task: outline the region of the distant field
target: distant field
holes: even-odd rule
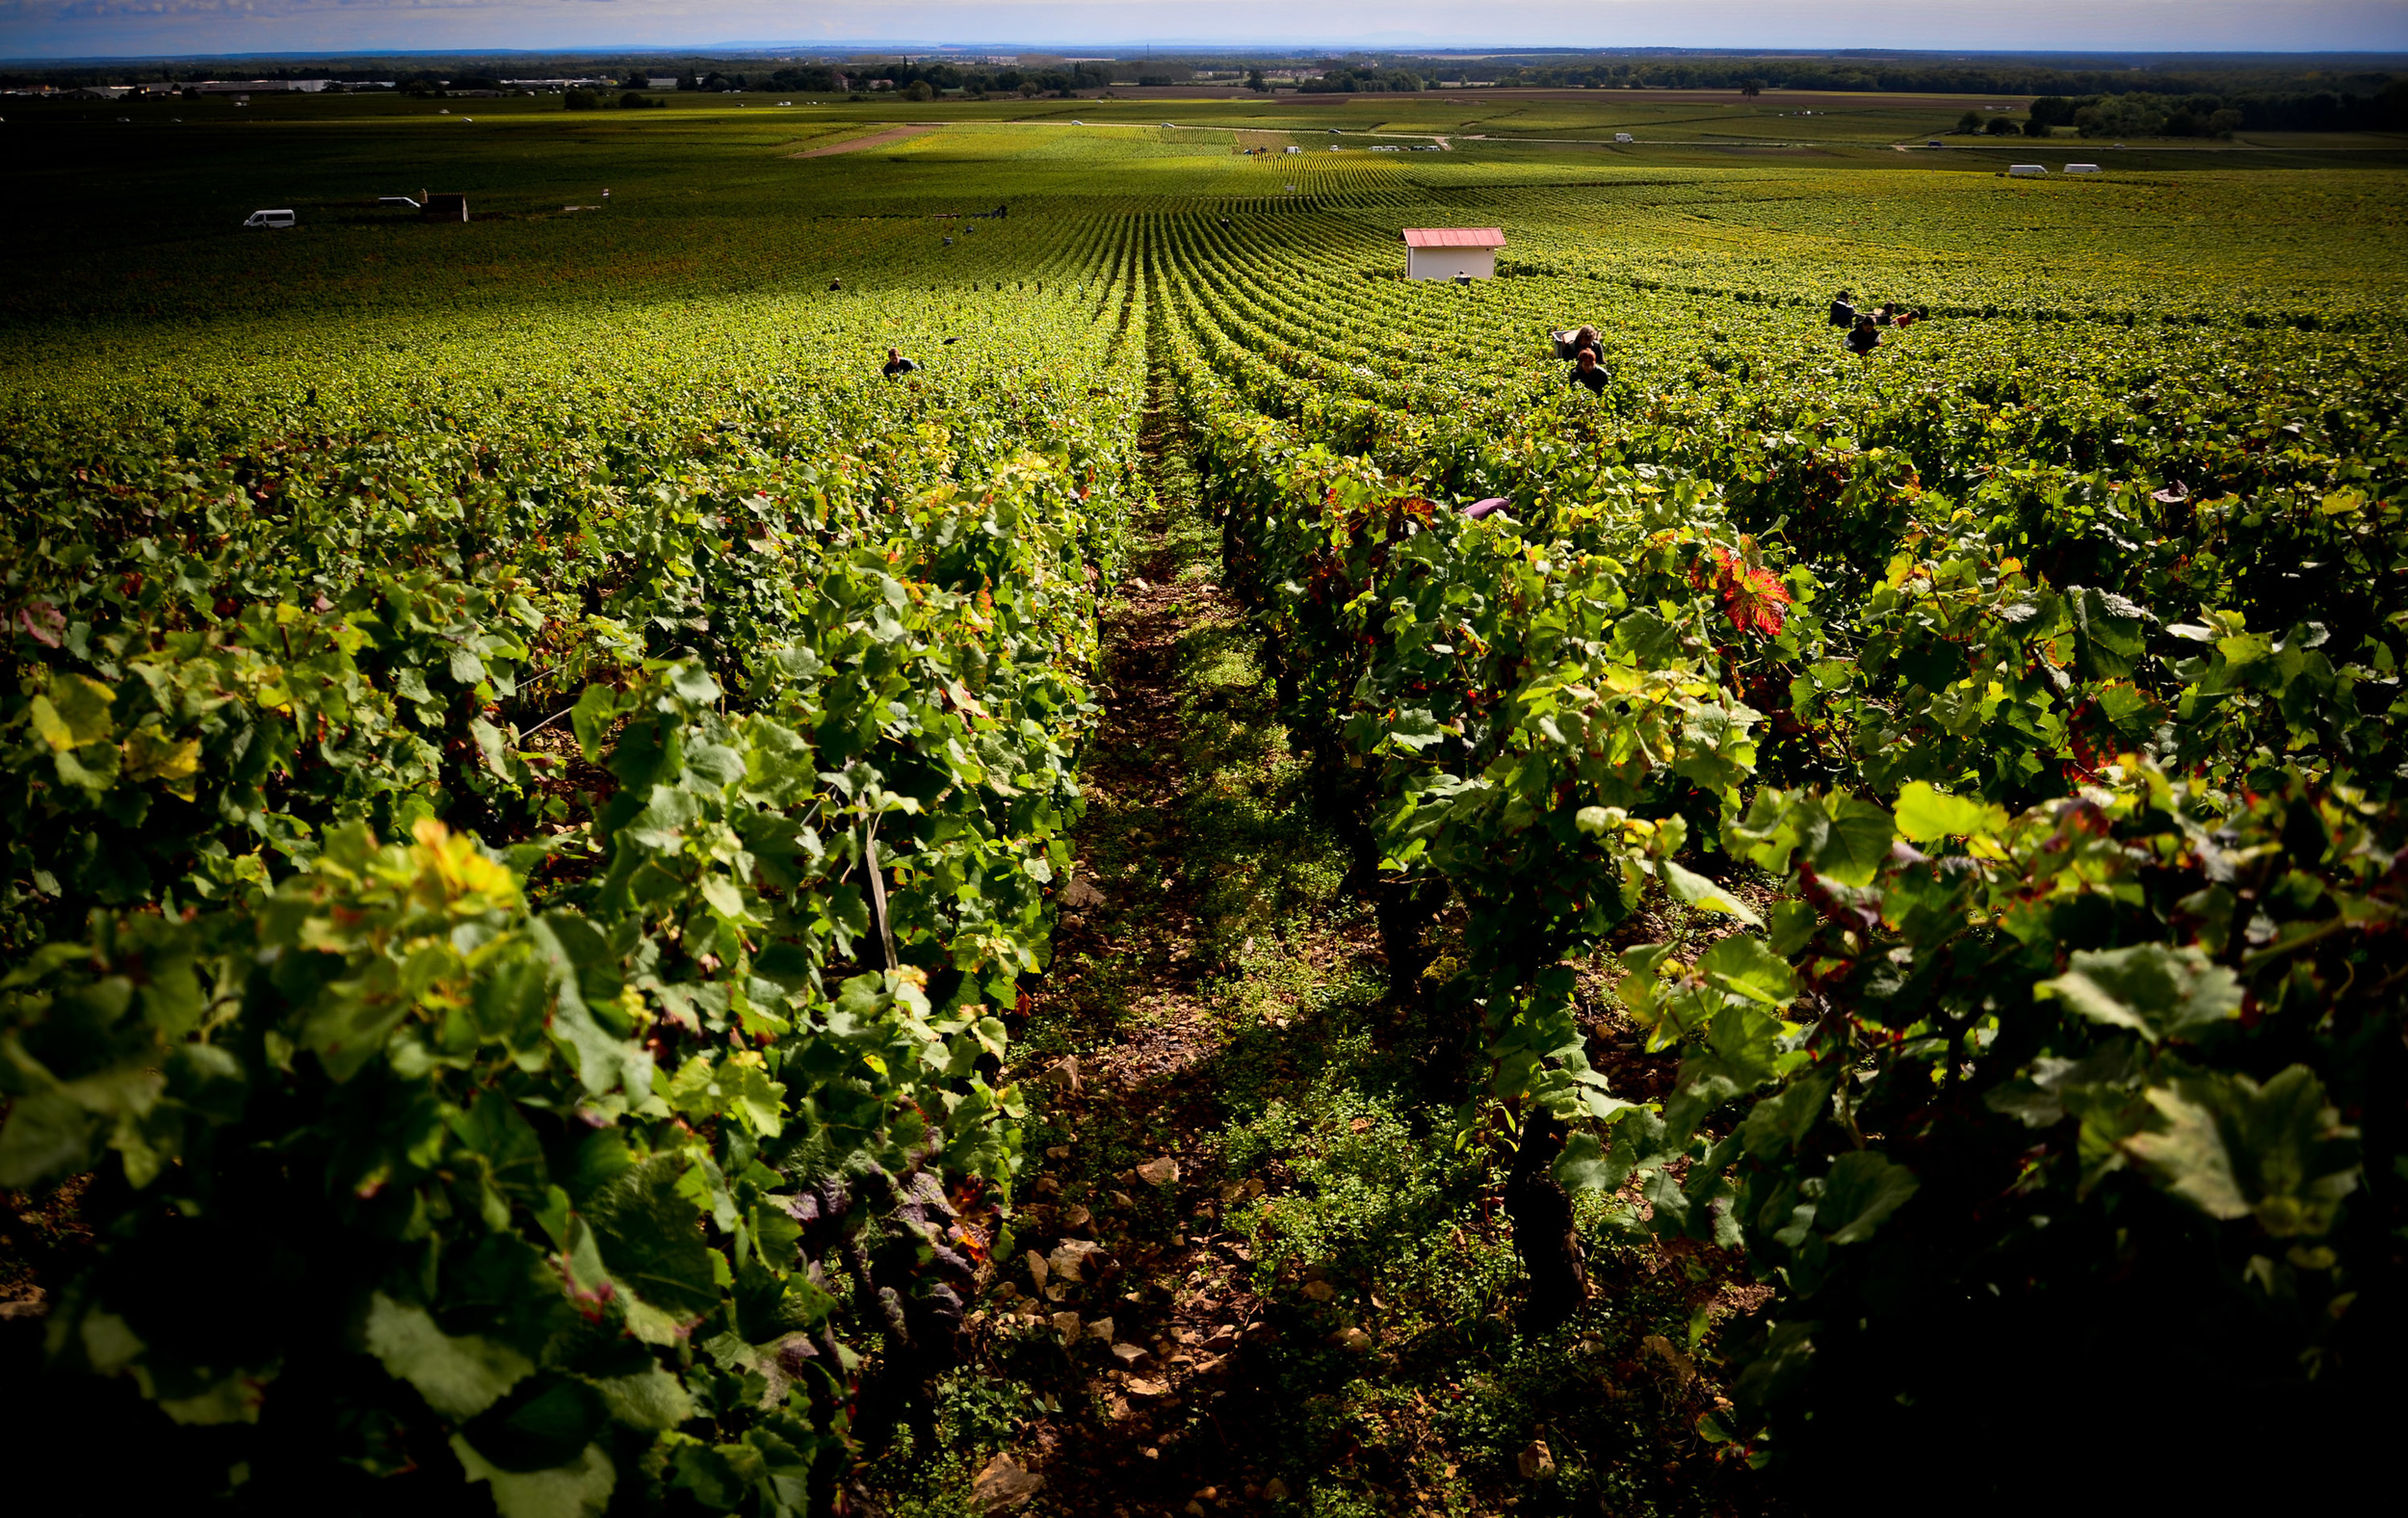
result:
[[[1223,100],[1044,100],[936,106],[778,104],[778,97],[670,96],[667,110],[566,114],[553,98],[432,101],[363,96],[14,106],[1,184],[45,215],[21,220],[1,258],[0,314],[25,348],[181,340],[190,321],[262,323],[258,337],[372,313],[503,311],[525,304],[718,298],[841,277],[938,280],[1008,275],[1024,222],[929,250],[908,219],[1009,199],[1041,216],[1288,199],[1382,238],[1414,222],[1501,221],[1513,238],[1507,256],[1565,269],[1609,269],[1696,287],[1803,290],[1837,279],[1886,283],[1924,299],[2015,306],[2212,307],[2237,301],[2357,310],[2396,297],[2403,228],[2400,150],[2113,149],[2069,138],[1897,148],[1952,121],[1966,100],[1909,97],[1557,91]],[[375,201],[426,189],[468,194],[476,224],[432,228]],[[2103,183],[2013,183],[1996,176],[2008,161],[2107,163]],[[242,218],[261,206],[294,207],[303,224],[276,237],[240,231]],[[863,251],[892,240],[916,251],[864,267]],[[905,140],[886,135],[912,122],[953,124]],[[1446,152],[1370,152],[1445,141]]]

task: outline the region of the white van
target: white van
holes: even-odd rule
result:
[[[2044,166],[2031,164],[2010,165],[2008,171],[2009,176],[2024,177],[2044,176],[2047,172]]]
[[[292,209],[264,209],[253,212],[243,224],[247,228],[288,228],[296,225],[296,216]]]
[[[2100,166],[2095,164],[2078,164],[2070,163],[2063,166],[2063,172],[2067,174],[2081,175],[2097,174],[2101,172]]]

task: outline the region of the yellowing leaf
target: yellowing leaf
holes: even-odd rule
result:
[[[54,749],[64,750],[111,737],[116,729],[110,712],[116,695],[113,688],[78,674],[53,674],[47,696],[36,696],[32,704],[32,716],[36,728]]]
[[[1901,790],[1895,814],[1899,833],[1919,843],[1950,838],[1996,834],[2004,828],[2008,821],[2003,808],[1968,798],[1953,797],[1938,791],[1925,781],[1912,781]]]
[[[166,789],[189,801],[195,798],[194,778],[197,771],[201,746],[198,739],[171,740],[151,727],[137,728],[122,744],[124,777],[138,781],[155,779],[164,782]]]

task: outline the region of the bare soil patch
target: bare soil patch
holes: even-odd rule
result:
[[[933,125],[909,125],[893,128],[868,136],[807,149],[787,155],[792,158],[802,159],[827,156],[892,144],[937,130]]]

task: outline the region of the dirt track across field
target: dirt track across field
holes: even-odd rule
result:
[[[793,158],[813,158],[887,145],[934,131],[937,127],[927,125],[909,125],[895,128],[869,136],[807,149],[789,155]]]

